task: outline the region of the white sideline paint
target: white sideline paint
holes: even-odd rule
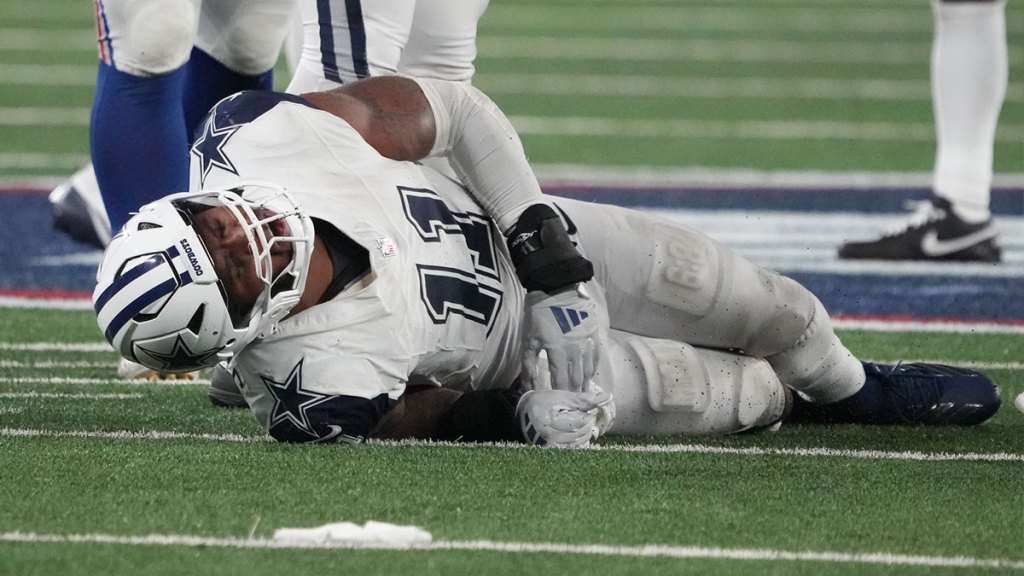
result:
[[[944,333],[977,334],[1005,334],[1024,335],[1024,326],[1015,325],[951,322],[890,321],[886,320],[869,320],[834,318],[833,323],[837,329],[846,330],[858,330],[878,332],[921,332]]]
[[[295,548],[433,551],[477,551],[517,553],[576,554],[646,558],[700,559],[811,562],[944,567],[960,568],[1024,570],[1024,561],[1001,559],[897,554],[885,552],[855,553],[829,551],[823,552],[762,549],[738,549],[686,546],[647,545],[641,546],[620,546],[601,544],[573,544],[518,542],[500,542],[485,540],[463,541],[439,541],[423,544],[398,545],[382,543],[357,543],[305,544],[258,538],[219,538],[190,535],[156,534],[133,536],[102,534],[39,534],[27,532],[0,532],[0,541],[20,543],[54,543],[73,544],[88,543],[145,546],[172,546],[253,549],[291,549]]]
[[[795,188],[828,189],[869,189],[893,187],[913,187],[928,188],[932,186],[933,175],[929,172],[824,171],[773,171],[753,169],[692,166],[688,167],[625,166],[566,164],[533,164],[535,173],[543,186],[562,184],[622,186],[662,186],[669,187],[690,186],[751,187],[760,189]],[[1002,173],[994,175],[993,185],[999,187],[1012,187],[1024,188],[1024,173]]]
[[[42,309],[65,310],[92,310],[92,303],[88,298],[76,299],[41,298],[0,296],[0,308]]]
[[[576,450],[591,451],[645,453],[681,453],[714,455],[847,458],[867,460],[938,462],[959,461],[1006,462],[1024,462],[1024,454],[1004,453],[934,453],[907,451],[898,452],[867,450],[848,450],[818,447],[814,448],[778,448],[752,447],[738,448],[698,444],[634,445],[596,445]],[[67,431],[6,428],[0,428],[0,437],[42,437],[129,440],[176,440],[183,439],[246,443],[275,442],[268,436],[258,436],[231,434],[202,434],[167,431]],[[366,445],[400,448],[435,447],[459,449],[545,449],[529,445],[514,443],[486,443],[464,444],[418,440],[387,441],[369,440]]]

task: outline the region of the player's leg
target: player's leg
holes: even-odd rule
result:
[[[760,268],[699,231],[644,213],[615,207],[559,200],[557,204],[564,208],[578,228],[579,239],[588,258],[594,263],[596,279],[604,286],[612,328],[641,335],[685,342],[698,347],[741,350],[750,355],[770,360],[785,383],[820,401],[833,401],[857,392],[864,378],[860,363],[849,353],[834,334],[827,312],[810,292],[791,279]]]
[[[401,55],[408,39],[416,4],[415,0],[375,0],[371,2],[356,2],[337,0],[300,0],[300,10],[304,32],[303,49],[298,65],[287,91],[296,94],[333,88],[362,78],[396,73]]]
[[[269,90],[273,88],[272,71],[291,26],[295,11],[295,0],[204,0],[201,8],[197,39],[188,64],[183,105],[190,139],[199,123],[213,105],[222,98],[242,90]]]
[[[1005,0],[932,0],[934,19],[934,36],[931,58],[932,92],[938,144],[934,171],[933,196],[903,228],[878,240],[848,243],[840,248],[839,255],[844,258],[999,261],[1001,252],[995,242],[996,232],[989,209],[993,167],[993,150],[997,120],[1007,90],[1008,60],[1005,21]]]
[[[181,103],[185,72],[184,68],[195,37],[200,0],[95,0],[97,21],[100,38],[100,61],[90,123],[90,145],[97,179],[112,229],[117,231],[132,212],[145,203],[176,191],[184,190],[188,186],[186,129]]]
[[[650,338],[612,331],[607,355],[595,377],[595,382],[613,395],[616,415],[610,431],[614,433],[662,435],[667,434],[703,435],[732,433],[770,425],[783,417],[788,393],[768,363],[763,360],[733,353],[697,348],[675,341]]]
[[[472,79],[475,69],[477,25],[488,5],[488,0],[462,0],[454,3],[449,0],[417,0],[411,31],[399,64],[399,72],[413,76],[468,82]]]
[[[845,347],[834,332],[827,310],[813,294],[791,279],[760,268],[701,233],[648,214],[615,207],[559,200],[578,230],[581,245],[595,266],[595,278],[603,285],[612,328],[649,337],[685,342],[698,347],[741,350],[746,354],[767,359],[782,382],[818,405],[842,402],[849,421],[878,422],[879,410],[893,403],[886,422],[903,422],[896,415],[913,414],[912,421],[927,423],[973,423],[978,414],[991,415],[999,405],[998,391],[990,380],[976,374],[953,375],[943,370],[920,369],[911,377],[891,377],[899,370],[875,370],[875,365],[861,363]],[[942,418],[934,418],[927,411],[942,410]]]

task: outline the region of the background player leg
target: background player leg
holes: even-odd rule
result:
[[[995,240],[997,234],[989,210],[993,165],[993,150],[997,119],[1006,94],[1008,73],[1008,60],[1005,24],[1005,0],[955,1],[933,0],[934,36],[931,61],[933,101],[938,144],[934,172],[933,195],[903,227],[877,240],[844,244],[839,250],[839,257],[854,259],[999,261],[1001,254]]]
[[[242,90],[269,90],[273,88],[273,69],[295,16],[295,0],[248,0],[244,3],[233,0],[204,0],[200,14],[196,44],[188,64],[183,103],[187,129],[190,141],[197,126],[212,106],[222,98]]]

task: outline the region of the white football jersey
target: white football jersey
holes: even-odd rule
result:
[[[219,102],[198,131],[191,158],[191,190],[223,189],[242,179],[266,180],[284,186],[312,217],[330,223],[369,252],[373,281],[283,320],[275,332],[251,344],[235,357],[233,371],[257,420],[275,437],[299,440],[335,437],[365,437],[376,421],[404,391],[410,379],[461,390],[508,387],[518,373],[519,328],[524,292],[511,265],[504,240],[493,222],[459,184],[421,165],[384,159],[344,121],[295,97],[265,92],[247,92]]]

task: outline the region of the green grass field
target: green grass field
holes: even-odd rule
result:
[[[1024,572],[1024,416],[1014,410],[1011,399],[1024,390],[1024,334],[843,332],[844,341],[861,357],[885,361],[919,359],[980,366],[1002,385],[1007,403],[985,426],[964,429],[784,425],[780,431],[710,439],[609,437],[598,449],[581,451],[427,445],[299,446],[270,444],[246,412],[212,408],[200,384],[127,383],[114,378],[115,361],[87,311],[0,308],[0,575],[106,574],[594,574],[867,575],[1018,574]],[[904,172],[927,173],[935,156],[927,62],[932,24],[925,0],[727,0],[722,2],[573,0],[558,2],[494,0],[481,26],[477,83],[509,112],[535,163],[635,167]],[[95,65],[92,7],[82,0],[5,0],[0,16],[0,178],[63,177],[87,160],[87,120]],[[434,546],[413,551],[273,549],[273,529],[370,520],[417,525],[433,533]],[[1011,62],[1010,86],[997,137],[995,172],[1020,179],[1024,167],[1024,9],[1012,2],[1006,10]]]

